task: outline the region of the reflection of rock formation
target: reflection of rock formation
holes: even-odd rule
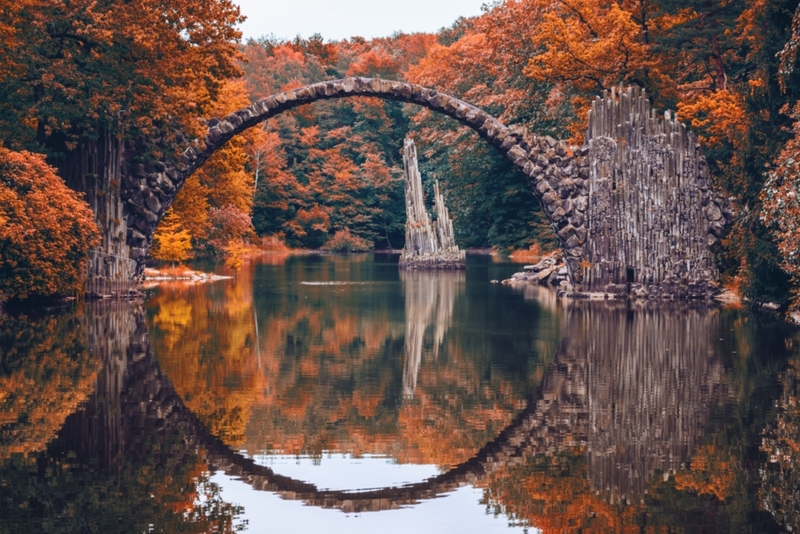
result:
[[[111,310],[87,323],[91,348],[107,362],[98,380],[98,389],[81,413],[69,418],[60,439],[84,460],[99,457],[105,465],[124,465],[119,458],[136,458],[178,468],[202,451],[210,467],[238,477],[257,490],[273,491],[283,498],[303,501],[312,505],[355,512],[392,509],[429,499],[467,484],[479,484],[534,457],[543,458],[569,451],[586,451],[586,464],[592,488],[616,503],[625,498],[639,501],[654,470],[670,470],[690,457],[703,432],[710,405],[725,392],[720,387],[722,368],[711,344],[719,329],[717,313],[680,308],[638,309],[631,311],[616,303],[575,303],[568,312],[567,333],[537,395],[507,428],[466,462],[436,477],[407,486],[361,491],[325,491],[305,482],[284,477],[238,453],[212,434],[187,407],[158,366],[140,310]],[[405,386],[413,388],[413,378],[422,354],[422,333],[433,324],[433,339],[438,346],[451,320],[452,303],[463,284],[462,278],[406,273],[408,318],[414,318],[408,337],[418,349],[407,354]]]
[[[629,309],[624,303],[598,303],[584,302],[575,304],[569,312],[568,333],[556,358],[560,366],[566,366],[574,377],[572,385],[573,395],[583,396],[587,415],[587,451],[589,475],[595,490],[605,492],[612,501],[642,498],[650,476],[657,471],[675,470],[689,458],[701,441],[711,407],[725,395],[721,384],[724,368],[714,349],[714,334],[720,331],[719,312],[679,306]]]
[[[70,418],[68,436],[79,449],[87,449],[105,465],[109,465],[124,452],[126,437],[125,424],[118,399],[125,395],[130,360],[141,359],[141,347],[147,334],[142,311],[138,304],[125,301],[99,301],[87,304],[84,316],[88,346],[93,356],[103,364],[96,381],[95,391],[90,397],[79,417]]]
[[[759,470],[761,506],[773,515],[778,522],[795,532],[800,526],[800,362],[795,358],[781,378],[782,392],[775,404],[775,417],[771,417],[763,433],[761,451],[767,455],[766,462]]]
[[[405,313],[406,323],[405,346],[405,359],[403,371],[403,392],[405,396],[413,396],[416,386],[418,373],[424,350],[426,331],[433,326],[433,354],[436,359],[447,329],[451,326],[455,299],[464,289],[464,272],[454,272],[401,271],[401,278],[405,292]]]

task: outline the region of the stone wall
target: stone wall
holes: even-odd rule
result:
[[[80,142],[70,157],[59,163],[59,174],[70,188],[83,194],[84,199],[92,210],[102,239],[101,245],[90,252],[86,267],[88,273],[86,288],[88,294],[95,297],[128,295],[137,265],[130,259],[127,238],[127,222],[123,214],[124,210],[120,187],[122,164],[122,141],[106,131],[100,131],[97,140]]]

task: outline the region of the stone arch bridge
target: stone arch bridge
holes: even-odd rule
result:
[[[417,104],[450,117],[471,128],[513,162],[526,177],[531,193],[541,202],[565,256],[572,283],[576,290],[647,294],[683,297],[708,297],[714,290],[719,275],[709,249],[734,217],[728,201],[713,190],[707,165],[694,136],[668,113],[658,117],[641,89],[632,88],[607,91],[592,103],[585,146],[575,147],[547,136],[536,136],[520,126],[507,126],[484,111],[461,100],[418,85],[379,79],[354,77],[318,83],[272,95],[220,119],[209,119],[205,138],[189,142],[177,135],[183,147],[179,161],[168,157],[153,159],[154,148],[164,151],[164,140],[141,138],[110,147],[95,158],[119,168],[119,180],[108,181],[117,204],[106,204],[107,215],[98,218],[104,231],[104,245],[90,265],[90,291],[105,293],[127,291],[131,281],[140,278],[156,227],[185,181],[225,142],[249,128],[290,109],[319,100],[363,96]]]

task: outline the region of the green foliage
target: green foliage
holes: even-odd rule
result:
[[[457,151],[445,146],[439,145],[440,152],[431,153],[420,165],[426,188],[432,191],[432,182],[438,178],[443,185],[459,246],[476,248],[494,246],[510,249],[526,249],[537,242],[546,247],[555,241],[555,236],[539,203],[530,190],[523,175],[505,158],[473,134],[461,136],[460,143],[470,148]]]
[[[355,236],[382,248],[403,246],[405,207],[399,146],[407,130],[408,121],[400,104],[372,99],[350,100],[318,102],[272,119],[263,126],[268,136],[263,158],[263,171],[256,187],[252,214],[253,226],[259,235],[284,234],[290,247],[319,248],[338,231],[347,229]],[[250,61],[245,67],[247,87],[254,99],[283,89],[321,80],[328,76],[343,76],[355,68],[372,75],[378,69],[383,76],[399,78],[403,60],[409,56],[399,50],[405,39],[413,43],[413,36],[399,36],[381,41],[394,48],[394,55],[375,52],[375,47],[364,42],[323,43],[317,35],[307,40],[297,39],[290,43],[269,40],[264,43],[249,42],[244,51]],[[382,72],[387,68],[396,72]]]

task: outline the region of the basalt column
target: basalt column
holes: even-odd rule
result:
[[[435,211],[437,215],[436,221],[431,222],[425,207],[420,173],[418,169],[416,149],[413,140],[406,138],[404,146],[404,165],[406,181],[406,209],[407,213],[405,246],[402,252],[399,265],[403,269],[465,269],[465,251],[461,251],[455,243],[452,222],[437,183],[435,185]]]
[[[86,267],[87,271],[86,291],[90,297],[126,296],[131,289],[136,265],[130,257],[127,239],[128,228],[121,195],[121,167],[123,144],[115,135],[107,131],[101,131],[95,140],[82,140],[71,154],[58,164],[60,174],[70,188],[80,193],[94,213],[101,237],[101,244],[90,252]]]
[[[588,214],[589,237],[586,244],[584,268],[584,290],[640,296],[666,296],[682,298],[701,298],[710,296],[718,285],[719,274],[710,249],[734,217],[728,201],[713,190],[708,167],[694,135],[667,111],[661,118],[652,110],[643,89],[632,88],[607,91],[592,103],[587,134],[590,167]]]

